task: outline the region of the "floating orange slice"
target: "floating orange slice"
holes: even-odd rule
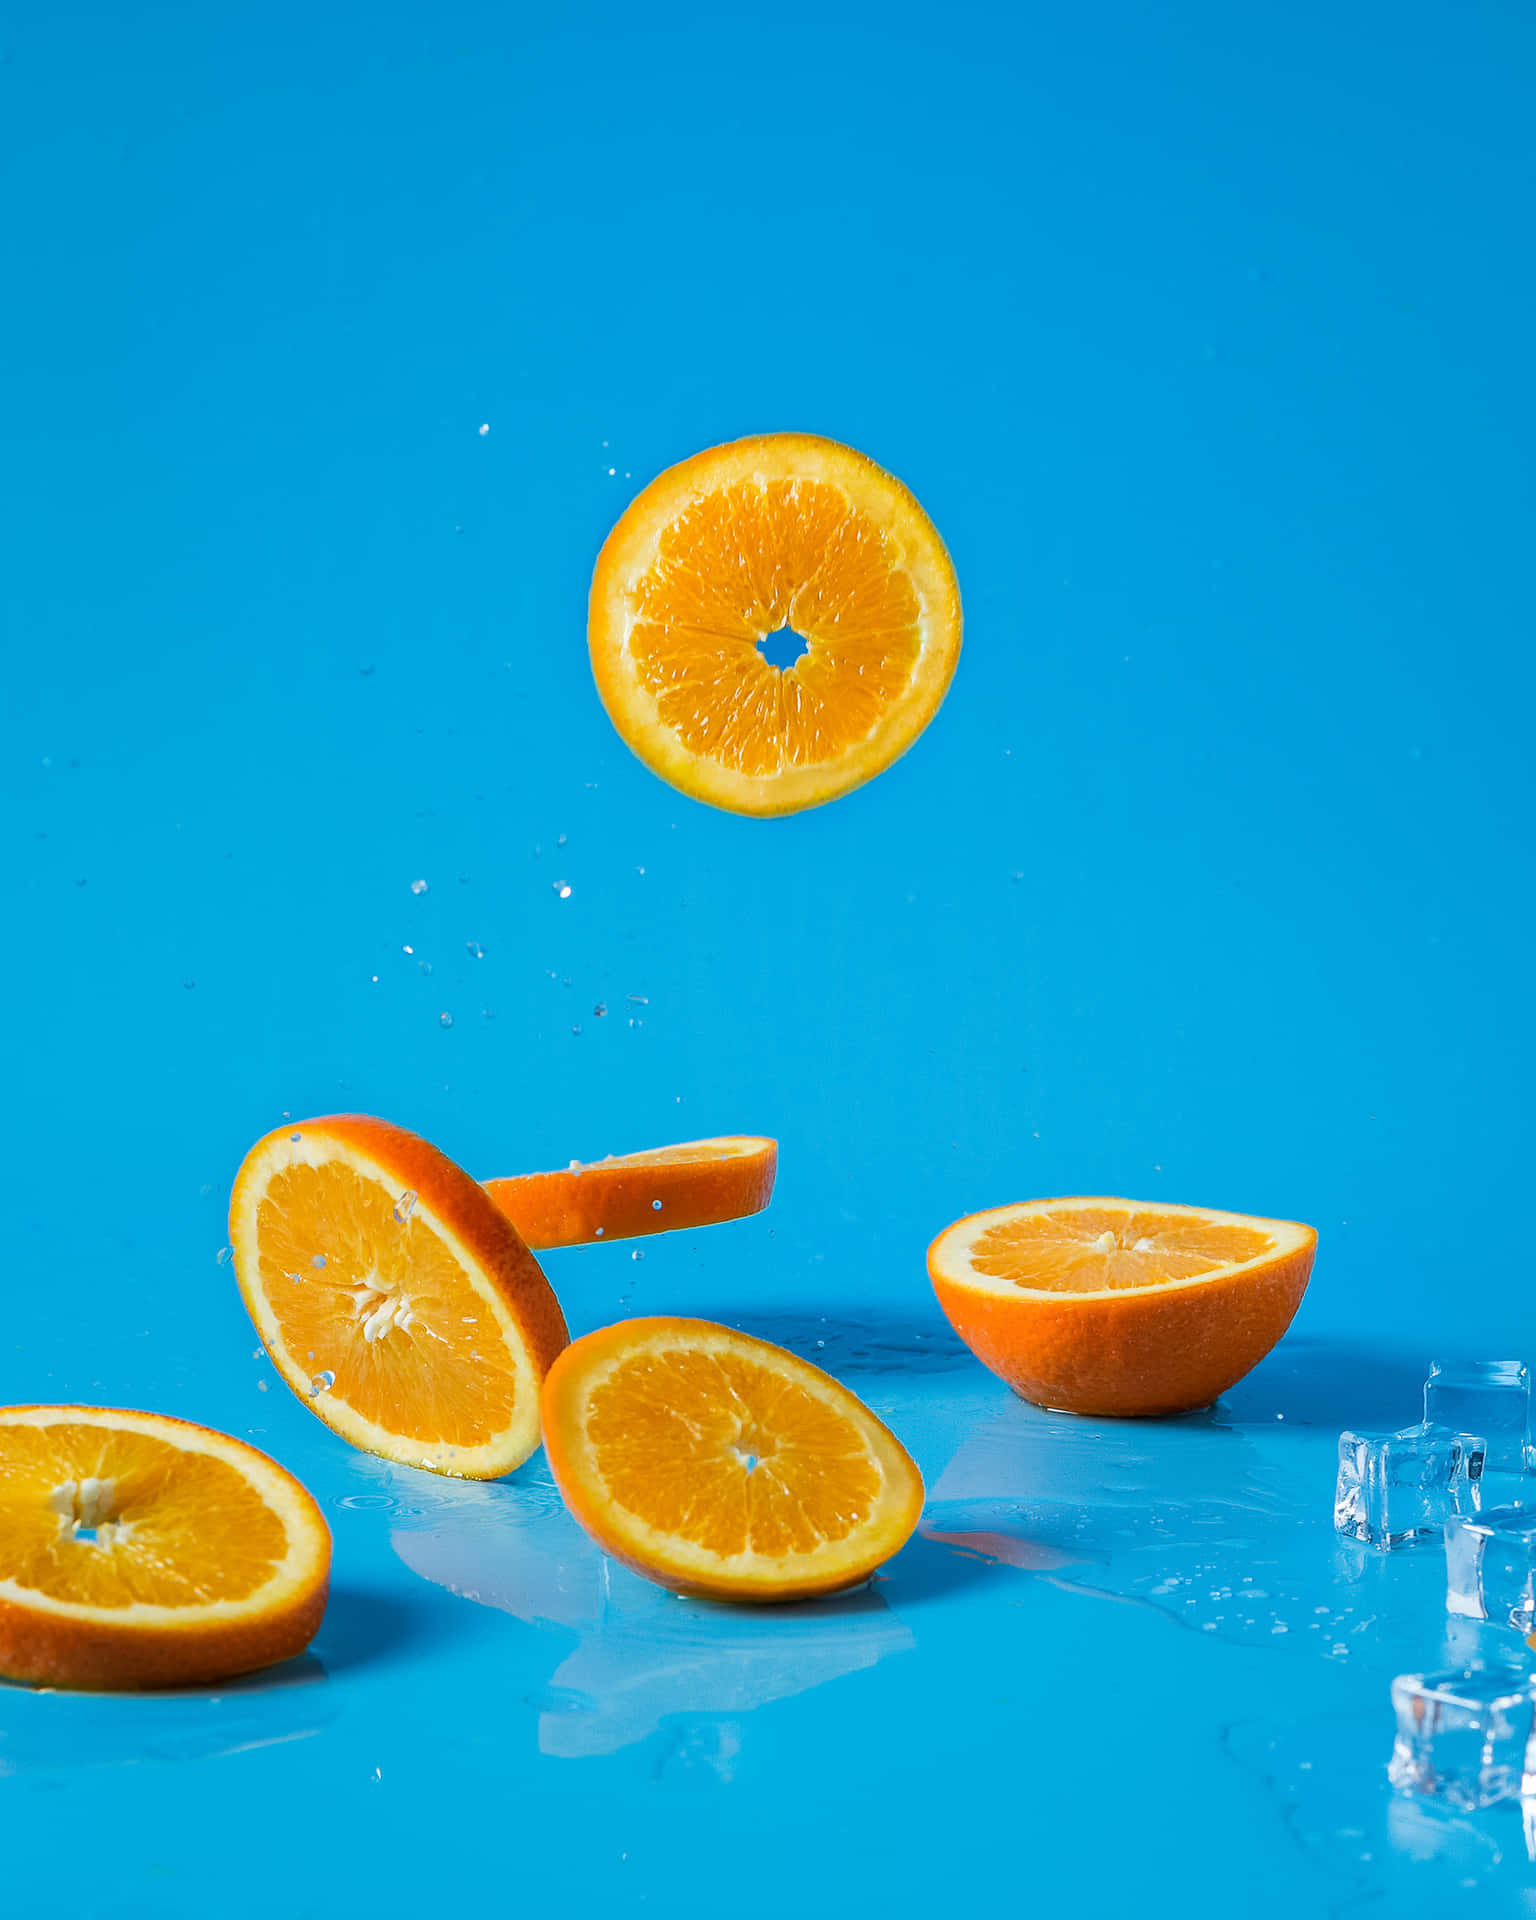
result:
[[[542,1249],[716,1224],[756,1213],[769,1205],[776,1173],[777,1142],[755,1136],[723,1136],[572,1165],[567,1170],[490,1180],[484,1186],[532,1249]]]
[[[496,1478],[521,1464],[539,1444],[538,1395],[544,1372],[568,1338],[560,1307],[540,1268],[505,1214],[474,1179],[422,1138],[381,1120],[346,1114],[285,1125],[256,1144],[241,1167],[231,1200],[230,1229],[238,1281],[253,1322],[279,1373],[323,1421],[355,1445],[400,1463],[468,1478]]]
[[[877,775],[909,747],[936,713],[956,668],[961,638],[960,598],[952,564],[937,531],[909,490],[863,455],[833,441],[805,434],[774,434],[710,448],[662,474],[635,499],[608,536],[597,563],[590,599],[589,642],[598,691],[618,732],[645,765],[688,795],[740,814],[780,815],[828,802]],[[761,644],[789,630],[805,650],[787,666],[769,660]]]
[[[106,1690],[199,1684],[258,1669],[301,1653],[314,1635],[325,1609],[331,1554],[329,1534],[316,1503],[294,1477],[254,1448],[214,1430],[152,1413],[74,1406],[21,1406],[0,1409],[0,1674],[36,1685]]]
[[[1093,1415],[1156,1415],[1204,1407],[1256,1365],[1284,1334],[1307,1287],[1317,1236],[1309,1226],[1202,1208],[1108,1198],[1066,1198],[1027,1202],[969,1216],[948,1228],[930,1247],[927,1268],[940,1304],[956,1330],[983,1362],[1025,1398],[1043,1406]]]
[[[918,1470],[898,1441],[872,1412],[830,1376],[779,1347],[715,1324],[691,1319],[637,1318],[589,1335],[568,1347],[551,1369],[543,1391],[546,1454],[571,1512],[604,1549],[642,1575],[684,1595],[739,1601],[787,1601],[855,1586],[901,1547],[917,1524],[924,1493]]]

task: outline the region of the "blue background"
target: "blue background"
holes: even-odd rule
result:
[[[1384,1825],[1385,1650],[1367,1675],[1173,1630],[1156,1610],[1090,1604],[1030,1569],[917,1541],[890,1574],[909,1658],[785,1698],[751,1685],[603,1754],[537,1744],[539,1630],[410,1570],[445,1493],[379,1479],[285,1396],[216,1261],[230,1179],[249,1141],[285,1116],[361,1108],[418,1128],[482,1176],[727,1130],[777,1134],[783,1159],[772,1213],[713,1233],[550,1257],[572,1326],[674,1308],[840,1326],[847,1356],[939,1340],[922,1250],[958,1214],[1021,1197],[1106,1190],[1309,1219],[1323,1238],[1298,1329],[1224,1429],[1290,1412],[1315,1430],[1262,1468],[1326,1518],[1333,1433],[1382,1409],[1406,1420],[1429,1352],[1527,1352],[1531,885],[1532,24],[1514,7],[1137,4],[528,8],[446,5],[33,8],[0,31],[7,298],[0,305],[5,664],[0,720],[6,1160],[0,1398],[144,1403],[256,1436],[315,1485],[337,1527],[338,1604],[298,1681],[236,1693],[260,1738],[198,1740],[187,1702],[0,1701],[2,1887],[90,1916],[201,1915],[225,1873],[224,1914],[411,1914],[446,1888],[499,1914],[543,1897],[678,1906],[728,1883],[748,1913],[774,1910],[760,1861],[794,1859],[800,1908],[1071,1898],[1077,1913],[1174,1910],[1245,1883],[1254,1913],[1526,1897],[1517,1830],[1497,1828],[1495,1874]],[[952,548],[966,605],[966,647],[947,706],[904,761],[834,807],[767,824],[705,810],[646,774],[603,718],[585,661],[585,586],[606,529],[656,471],[714,441],[785,427],[857,444],[913,487]],[[932,1482],[986,1421],[1030,1420],[989,1376],[954,1354],[888,1393]],[[1233,1699],[1254,1700],[1259,1747],[1356,1714],[1361,1768],[1297,1806],[1229,1732]],[[1164,1491],[1184,1470],[1163,1430],[1130,1429]],[[486,1536],[521,1523],[517,1487],[484,1490]],[[1315,1841],[1357,1823],[1364,1865]],[[654,1647],[631,1588],[621,1642]]]

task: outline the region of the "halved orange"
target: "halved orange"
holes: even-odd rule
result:
[[[528,1245],[535,1250],[716,1224],[762,1211],[771,1199],[776,1172],[777,1141],[755,1136],[723,1136],[572,1165],[566,1170],[488,1180],[485,1189],[509,1216]]]
[[[545,1370],[569,1338],[560,1307],[543,1273],[507,1216],[474,1179],[421,1137],[379,1119],[345,1114],[301,1121],[272,1132],[251,1149],[236,1178],[229,1219],[236,1273],[251,1318],[279,1374],[321,1419],[353,1444],[399,1463],[467,1478],[498,1478],[523,1462],[539,1444],[538,1394]]]
[[[909,747],[936,713],[955,671],[961,640],[960,600],[953,567],[934,525],[906,487],[854,449],[814,435],[783,433],[744,439],[702,452],[659,476],[630,504],[600,551],[590,596],[589,645],[598,691],[617,730],[643,763],[683,792],[721,808],[749,815],[781,815],[828,802],[877,775]],[[787,628],[805,647],[790,666],[773,664],[760,645]]]
[[[1284,1334],[1307,1288],[1317,1237],[1312,1227],[1199,1207],[1098,1197],[1035,1200],[968,1216],[941,1233],[929,1249],[928,1270],[938,1300],[956,1330],[982,1361],[1026,1399],[1049,1408],[1095,1415],[1156,1415],[1204,1407],[1256,1365]]]
[[[251,1671],[302,1653],[325,1613],[331,1555],[330,1536],[315,1501],[291,1474],[245,1443],[202,1426],[149,1412],[63,1405],[0,1407],[0,1675],[32,1684],[102,1690],[194,1685]]]
[[[638,1573],[678,1593],[721,1600],[777,1602],[837,1591],[859,1584],[904,1544],[916,1525],[924,1498],[920,1473],[900,1443],[868,1408],[830,1376],[782,1348],[711,1322],[639,1317],[574,1341],[551,1368],[542,1393],[546,1455],[570,1511],[602,1548]]]

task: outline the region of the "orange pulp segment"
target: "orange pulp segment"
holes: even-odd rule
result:
[[[612,531],[598,559],[590,598],[589,643],[597,688],[618,731],[641,760],[684,793],[722,808],[751,815],[780,815],[824,803],[873,778],[911,745],[941,704],[958,661],[962,614],[953,566],[934,525],[905,486],[855,450],[818,436],[784,433],[745,439],[702,452],[659,476],[636,498]],[[805,649],[789,666],[774,665],[759,645],[788,628]]]
[[[541,1249],[711,1225],[756,1213],[768,1205],[776,1176],[777,1141],[756,1136],[723,1136],[618,1156],[558,1171],[488,1180],[485,1189],[512,1220],[530,1248]]]
[[[1204,1208],[1099,1197],[1031,1201],[968,1216],[942,1233],[929,1250],[929,1274],[938,1299],[955,1328],[982,1360],[1026,1398],[1049,1407],[1095,1414],[1158,1414],[1206,1405],[1254,1366],[1285,1332],[1305,1290],[1317,1240],[1311,1227]]]
[[[253,1146],[236,1179],[230,1217],[237,1278],[254,1324],[281,1376],[322,1420],[355,1445],[404,1464],[468,1478],[495,1478],[522,1464],[539,1442],[538,1392],[544,1373],[568,1337],[556,1298],[513,1224],[478,1183],[429,1143],[399,1127],[363,1116],[330,1116],[286,1125]]]
[[[867,1407],[831,1377],[782,1348],[711,1322],[640,1317],[574,1341],[551,1369],[543,1393],[546,1454],[571,1512],[604,1549],[633,1570],[681,1594],[741,1601],[787,1601],[855,1586],[901,1547],[917,1524],[924,1494],[919,1471],[898,1441]]]
[[[329,1534],[314,1500],[290,1474],[251,1446],[212,1430],[157,1414],[91,1407],[25,1406],[0,1409],[0,1674],[36,1684],[103,1689],[195,1684],[251,1670],[297,1655],[311,1639],[324,1612],[331,1552]]]

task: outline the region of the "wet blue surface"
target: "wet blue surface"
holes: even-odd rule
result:
[[[585,6],[546,16],[452,3],[432,9],[48,8],[0,28],[0,113],[13,292],[0,309],[6,619],[0,734],[6,1179],[0,1397],[150,1405],[250,1435],[308,1481],[335,1528],[336,1598],[306,1661],[215,1695],[114,1700],[0,1693],[0,1888],[8,1908],[111,1920],[414,1915],[451,1898],[490,1913],[727,1904],[739,1915],[1059,1904],[1082,1914],[1532,1913],[1536,1890],[1516,1808],[1450,1818],[1387,1793],[1390,1676],[1455,1658],[1434,1551],[1370,1558],[1328,1527],[1337,1430],[1409,1423],[1430,1357],[1534,1356],[1520,1206],[1531,1149],[1529,622],[1532,31],[1513,10],[1360,7],[780,8],[769,21]],[[677,1602],[605,1564],[566,1521],[540,1460],[492,1488],[431,1481],[350,1452],[261,1363],[218,1250],[229,1181],[247,1144],[285,1114],[381,1111],[488,1176],[723,1130],[781,1138],[773,1210],[731,1228],[549,1256],[548,1272],[578,1330],[630,1311],[700,1311],[783,1338],[863,1391],[915,1451],[931,1493],[920,1535],[865,1593],[793,1613],[744,1615]],[[902,475],[951,543],[967,605],[966,651],[948,705],[905,761],[834,808],[774,824],[711,814],[659,785],[616,742],[589,686],[584,587],[607,526],[654,471],[714,440],[782,425],[843,436]],[[1036,1414],[953,1346],[926,1293],[922,1248],[958,1214],[1018,1197],[1088,1190],[1307,1218],[1322,1232],[1315,1282],[1289,1341],[1212,1413],[1154,1427]]]

